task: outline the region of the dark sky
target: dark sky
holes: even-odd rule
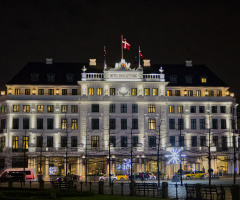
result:
[[[168,64],[184,64],[186,59],[192,59],[194,64],[205,64],[211,69],[230,86],[235,95],[240,87],[239,77],[240,37],[240,7],[238,1],[207,0],[203,1],[191,0],[187,1],[155,0],[110,1],[52,0],[45,1],[35,0],[28,1],[20,0],[0,0],[0,64],[1,68],[0,79],[0,85],[4,85],[9,80],[28,62],[44,62],[46,57],[52,57],[55,62],[88,62],[88,58],[96,58],[98,62],[103,62],[103,46],[107,45],[107,62],[114,63],[120,61],[121,54],[120,37],[122,33],[131,45],[131,50],[125,53],[127,61],[133,62],[138,53],[138,45],[140,45],[145,59],[151,59],[151,63]]]

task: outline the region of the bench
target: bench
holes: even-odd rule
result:
[[[53,188],[59,190],[69,190],[70,186],[69,188],[69,183],[68,182],[64,182],[58,181],[60,182],[53,182]]]
[[[136,183],[136,191],[140,192],[139,193],[139,196],[141,191],[145,192],[144,193],[144,197],[147,191],[148,193],[148,195],[150,191],[153,191],[153,196],[155,196],[155,191],[157,191],[157,195],[159,195],[161,191],[161,187],[160,189],[157,185],[157,183],[147,183],[143,182],[145,183]]]
[[[216,196],[216,199],[225,200],[225,191],[223,186],[222,185],[219,187],[218,187],[215,185],[213,185],[210,187],[206,185],[202,187],[202,192],[204,200],[205,199],[214,199]]]

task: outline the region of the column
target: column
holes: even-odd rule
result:
[[[142,158],[139,158],[138,167],[137,171],[140,172],[144,171],[142,169]]]
[[[49,157],[46,157],[45,160],[45,176],[44,180],[47,181],[49,181]]]
[[[116,161],[115,157],[112,161],[112,173],[115,174],[116,172]]]
[[[32,167],[31,164],[31,157],[26,158],[28,159],[28,164],[26,168],[31,168]]]
[[[81,158],[77,157],[76,168],[76,174],[79,175],[80,175],[80,159]]]
[[[36,157],[33,157],[33,167],[36,171],[37,173],[37,166],[36,161]]]
[[[141,169],[142,172],[146,172],[145,171],[144,158],[142,158],[142,162]]]
[[[83,177],[84,174],[83,169],[83,158],[79,158],[80,163],[79,164],[79,175]]]

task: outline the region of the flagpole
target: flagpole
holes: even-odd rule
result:
[[[139,47],[139,69],[140,67],[140,45]]]
[[[123,47],[122,43],[123,39],[123,35],[121,35],[121,56],[123,60],[123,48],[122,45]]]
[[[104,69],[106,69],[106,46],[104,46]]]

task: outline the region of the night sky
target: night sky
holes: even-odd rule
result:
[[[138,53],[138,46],[140,45],[145,59],[151,59],[151,63],[166,64],[184,64],[187,59],[193,60],[193,64],[205,64],[229,85],[239,101],[240,97],[238,93],[240,87],[239,76],[240,69],[239,65],[240,51],[240,1],[216,1],[212,0],[204,1],[191,0],[187,1],[155,0],[109,1],[53,0],[43,1],[33,0],[29,1],[17,0],[0,0],[0,64],[1,68],[0,83],[1,89],[27,62],[44,62],[46,57],[53,58],[53,62],[75,62],[79,63],[88,62],[90,58],[96,58],[98,62],[103,63],[103,46],[106,45],[107,51],[107,63],[119,62],[121,57],[121,33],[131,45],[130,51],[125,51],[125,57],[128,62],[133,62]]]

